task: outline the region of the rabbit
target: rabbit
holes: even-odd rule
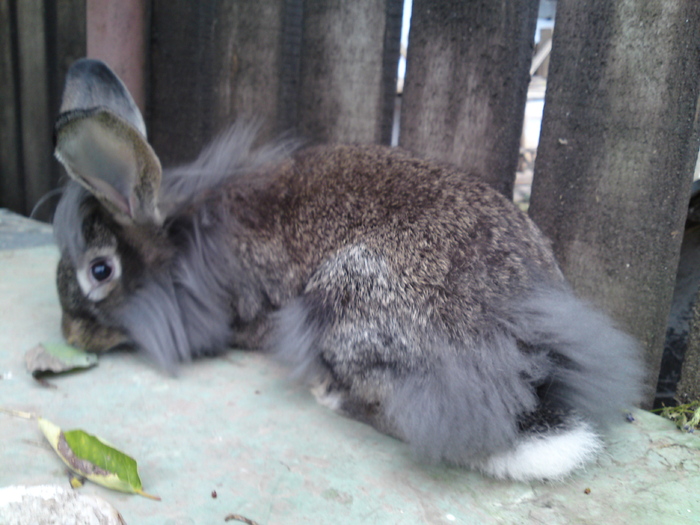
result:
[[[61,253],[56,276],[66,341],[95,353],[126,346],[140,349],[168,371],[198,356],[215,355],[230,347],[260,350],[287,367],[294,378],[308,386],[321,404],[407,443],[421,459],[461,466],[498,478],[520,481],[561,480],[593,460],[603,448],[603,434],[610,424],[624,419],[624,411],[641,401],[644,372],[637,343],[605,316],[576,297],[562,274],[549,243],[533,222],[510,201],[466,171],[413,156],[402,149],[375,145],[320,145],[301,147],[292,139],[258,146],[255,126],[236,124],[217,138],[193,163],[164,171],[147,138],[143,119],[124,85],[104,63],[82,58],[69,69],[56,130],[55,154],[70,177],[54,216],[55,237]]]

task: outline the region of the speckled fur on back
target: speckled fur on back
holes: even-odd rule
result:
[[[197,356],[219,353],[230,345],[261,350],[288,366],[293,376],[308,383],[321,403],[411,444],[422,457],[476,468],[495,476],[516,479],[561,478],[592,459],[601,446],[599,433],[640,397],[641,367],[635,342],[612,326],[608,319],[577,299],[566,284],[547,242],[531,220],[498,193],[463,171],[412,157],[404,151],[378,146],[322,146],[294,151],[289,141],[254,149],[255,132],[240,125],[223,134],[192,164],[164,172],[137,125],[133,101],[117,87],[108,88],[109,104],[95,106],[95,96],[80,97],[81,85],[120,81],[99,62],[83,61],[69,74],[70,106],[57,125],[57,155],[73,179],[56,211],[55,230],[62,257],[57,274],[65,336],[71,343],[98,352],[125,345],[138,347],[167,369]]]

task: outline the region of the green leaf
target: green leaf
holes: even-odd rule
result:
[[[52,447],[68,467],[77,474],[108,488],[129,493],[135,493],[153,499],[160,500],[158,496],[153,496],[144,492],[138,474],[136,461],[96,436],[91,435],[81,430],[74,430],[63,432],[58,426],[43,418],[38,418],[39,426]]]
[[[35,376],[44,373],[59,373],[77,369],[89,368],[97,365],[98,360],[97,355],[84,352],[71,346],[61,343],[41,343],[27,352],[25,358],[27,370]]]

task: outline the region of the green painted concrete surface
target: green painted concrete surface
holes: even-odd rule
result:
[[[361,424],[343,418],[316,404],[310,393],[286,380],[284,372],[257,354],[233,350],[222,358],[202,360],[183,367],[177,377],[168,376],[137,355],[124,353],[102,356],[98,368],[49,379],[54,388],[41,385],[25,371],[24,353],[41,341],[60,340],[60,313],[53,280],[57,254],[54,246],[0,251],[0,407],[36,413],[67,429],[80,428],[106,439],[138,461],[145,491],[161,496],[161,502],[110,491],[88,482],[80,491],[101,496],[121,512],[127,524],[175,525],[224,523],[225,516],[236,513],[262,524],[550,524],[700,524],[700,437],[678,432],[671,423],[647,412],[635,412],[636,421],[617,428],[599,462],[560,484],[523,484],[494,481],[472,472],[441,466],[426,466],[416,462],[404,445]],[[63,464],[46,443],[35,422],[0,413],[0,488],[12,485],[69,484]]]

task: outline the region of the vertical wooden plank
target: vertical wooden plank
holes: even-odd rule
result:
[[[47,62],[49,81],[49,114],[52,120],[58,115],[65,78],[68,69],[74,61],[86,55],[86,0],[62,0],[58,2],[50,2],[46,3],[47,57]],[[64,176],[63,168],[51,154],[51,163],[50,184],[52,188],[59,186],[61,176]],[[39,211],[45,216],[52,217],[54,209],[58,201],[58,194],[55,197],[44,202]]]
[[[217,97],[219,107],[228,107],[228,113],[237,118],[261,118],[265,138],[275,136],[279,132],[282,115],[280,96],[283,89],[282,80],[283,57],[293,56],[293,49],[282,50],[283,45],[292,43],[286,39],[284,24],[287,16],[295,16],[287,8],[289,3],[282,0],[260,0],[256,2],[237,2],[227,10],[227,15],[234,23],[234,32],[228,45],[233,50],[234,64],[235,68],[232,72],[232,82],[220,85]],[[225,120],[219,119],[215,122],[216,128],[220,129],[231,122],[231,117]]]
[[[192,159],[213,136],[237,117],[259,117],[264,123],[264,134],[269,137],[277,132],[280,119],[280,76],[285,8],[285,0],[262,0],[255,2],[231,2],[227,1],[191,2],[187,0],[154,0],[152,6],[151,31],[151,62],[149,112],[148,121],[152,143],[166,165]]]
[[[392,143],[392,137],[395,114],[397,110],[397,106],[400,102],[397,97],[398,85],[398,66],[401,50],[401,36],[404,4],[404,0],[391,0],[386,2],[386,12],[385,33],[383,45],[382,70],[382,81],[381,85],[382,93],[381,109],[379,127],[379,142],[388,145]]]
[[[110,66],[126,85],[139,108],[144,112],[146,95],[145,78],[147,28],[148,22],[148,9],[146,0],[121,0],[117,2],[105,2],[101,0],[86,0],[86,23],[87,56],[103,61]]]
[[[527,91],[538,4],[538,0],[414,0],[407,61],[407,71],[403,98],[399,143],[410,150],[456,164],[474,172],[507,196],[512,197]]]
[[[62,0],[55,3],[55,40],[53,44],[55,51],[55,81],[57,89],[52,90],[56,95],[56,100],[60,100],[66,72],[75,61],[87,55],[86,0]]]
[[[51,84],[50,95],[50,110],[53,117],[58,115],[66,74],[71,65],[77,60],[86,56],[87,50],[86,4],[85,0],[62,0],[52,5],[54,10],[51,14],[50,22],[51,30],[51,41],[48,51]]]
[[[282,34],[279,95],[279,113],[277,130],[285,132],[296,129],[298,121],[298,103],[302,40],[304,0],[284,0],[284,8]]]
[[[0,0],[0,80],[0,136],[0,207],[5,207],[19,213],[26,213],[26,207],[22,177],[21,160],[21,140],[18,122],[17,66],[15,58],[16,48],[14,38],[16,34],[14,26],[14,14],[10,0]]]
[[[602,307],[645,346],[651,393],[646,403],[651,404],[659,370],[695,160],[698,149],[700,78],[700,3],[695,0],[649,3],[632,0],[560,0],[557,7],[557,22],[549,70],[544,115],[536,165],[530,213],[554,244],[554,249],[566,275],[579,293]]]
[[[25,199],[26,209],[30,210],[51,188],[51,180],[52,166],[51,162],[53,118],[49,110],[49,80],[46,53],[45,0],[23,0],[16,3],[17,15],[17,27],[19,58],[19,77],[21,109],[20,113],[25,189]]]
[[[352,2],[329,2],[325,0],[309,0],[304,3],[304,21],[299,98],[299,131],[314,140],[325,142],[390,143],[399,53],[402,0],[356,0]]]

